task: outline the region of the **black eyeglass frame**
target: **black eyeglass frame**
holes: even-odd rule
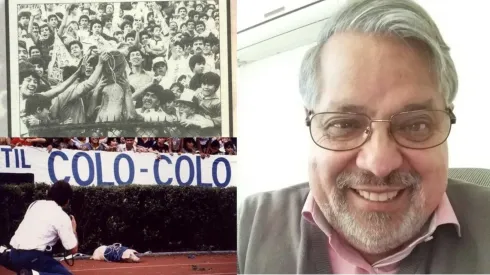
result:
[[[307,110],[307,115],[305,121],[306,126],[309,128],[310,136],[314,143],[321,148],[331,151],[337,151],[337,152],[354,150],[363,146],[370,138],[372,134],[371,126],[372,122],[386,122],[391,123],[393,117],[406,113],[412,113],[420,111],[433,111],[444,112],[449,116],[450,120],[450,124],[449,129],[447,135],[444,140],[437,144],[429,147],[419,148],[408,147],[399,143],[397,139],[393,136],[392,131],[390,126],[389,133],[398,145],[408,149],[419,150],[425,150],[433,148],[438,146],[444,143],[448,138],[450,134],[453,124],[456,124],[456,117],[451,108],[447,108],[444,110],[424,109],[411,111],[407,111],[398,113],[391,115],[389,119],[373,119],[368,116],[364,114],[351,112],[322,112],[316,113],[311,110]],[[330,149],[319,145],[315,140],[312,133],[311,126],[311,122],[313,118],[317,115],[321,115],[324,114],[342,114],[359,115],[364,116],[368,118],[370,122],[368,126],[365,131],[369,131],[368,135],[363,142],[359,145],[355,147],[348,149]]]

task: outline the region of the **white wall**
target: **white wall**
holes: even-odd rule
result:
[[[304,124],[304,115],[298,90],[298,71],[303,54],[312,45],[308,45],[288,52],[283,53],[240,67],[238,71],[239,133],[240,147],[239,203],[248,195],[258,192],[280,188],[307,181],[307,151],[309,139],[308,131]],[[420,0],[419,2],[431,15],[439,27],[445,40],[451,48],[452,55],[459,75],[459,93],[455,102],[455,113],[458,119],[449,139],[450,152],[449,167],[471,167],[490,168],[490,128],[486,118],[490,118],[490,90],[487,81],[490,77],[490,53],[488,41],[488,8],[490,1],[464,1]],[[273,146],[267,146],[266,141],[271,142]]]

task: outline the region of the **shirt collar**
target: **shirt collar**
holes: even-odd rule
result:
[[[432,234],[440,225],[446,224],[450,224],[454,225],[459,237],[461,237],[461,229],[455,213],[453,208],[446,193],[445,192],[441,201],[435,211],[430,222],[428,229],[428,233]],[[320,210],[310,190],[302,210],[302,215],[304,219],[311,223],[320,227],[329,238],[331,237],[333,229],[328,224],[325,219],[317,219],[318,215],[323,215]],[[314,221],[325,221],[325,224],[318,224]]]

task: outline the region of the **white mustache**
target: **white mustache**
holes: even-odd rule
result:
[[[336,184],[339,189],[349,188],[363,186],[390,186],[394,185],[397,186],[414,187],[420,184],[421,177],[418,173],[414,172],[404,172],[394,171],[384,178],[380,178],[368,171],[360,171],[356,172],[342,172],[337,178]]]

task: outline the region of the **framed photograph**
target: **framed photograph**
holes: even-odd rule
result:
[[[10,136],[182,136],[233,136],[233,115],[231,69],[230,0],[194,1],[98,1],[79,2],[72,0],[9,0],[7,4],[7,29],[9,62],[8,67]]]

